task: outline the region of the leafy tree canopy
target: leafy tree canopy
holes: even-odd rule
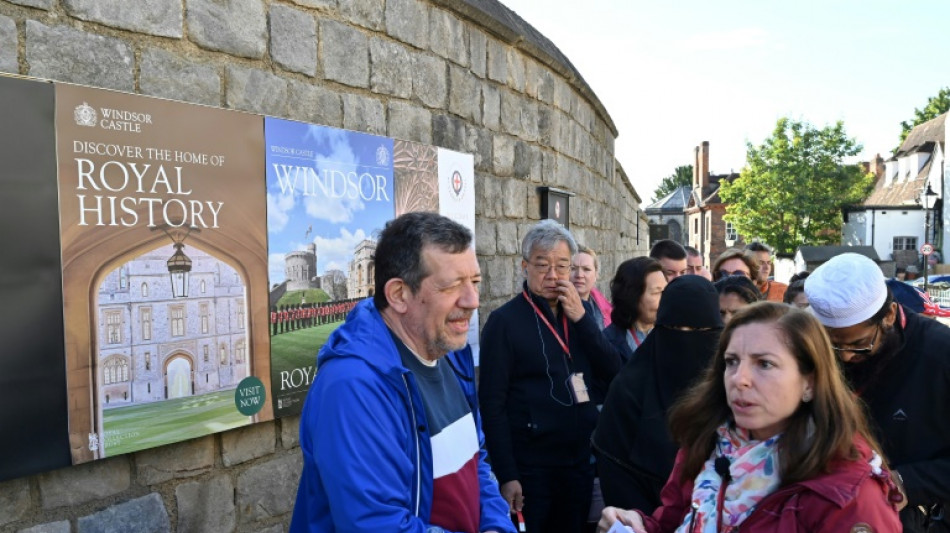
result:
[[[693,177],[693,169],[692,165],[678,166],[672,175],[665,177],[654,192],[652,201],[656,201],[672,192],[683,185],[691,186]]]
[[[859,203],[867,197],[873,185],[873,174],[865,173],[859,165],[845,165],[844,159],[858,154],[862,148],[854,139],[848,137],[841,122],[819,129],[808,123],[780,118],[771,136],[759,146],[747,145],[747,164],[736,180],[722,182],[719,194],[723,202],[727,204],[725,219],[734,225],[739,234],[760,239],[771,245],[777,253],[791,254],[801,245],[840,244],[842,221],[841,207]]]
[[[937,95],[929,98],[927,104],[922,108],[914,110],[914,120],[910,122],[906,121],[901,121],[901,130],[899,146],[906,138],[912,129],[916,126],[932,119],[950,110],[950,87],[945,87],[939,90]]]

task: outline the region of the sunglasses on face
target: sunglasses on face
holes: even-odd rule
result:
[[[719,270],[720,279],[731,276],[742,276],[748,278],[751,276],[748,272],[741,270],[728,271],[726,270]]]

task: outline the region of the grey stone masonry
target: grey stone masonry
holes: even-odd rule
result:
[[[448,106],[450,111],[464,118],[476,123],[481,123],[481,81],[466,70],[451,64],[449,70],[449,97]]]
[[[322,20],[320,24],[321,46],[320,51],[324,77],[329,80],[356,87],[365,88],[369,87],[369,50],[368,37],[357,29],[337,21]]]
[[[139,84],[143,94],[208,105],[220,105],[221,81],[217,68],[211,65],[196,63],[161,49],[153,48],[142,52],[140,62]]]
[[[384,12],[384,0],[345,0],[339,3],[339,10],[344,19],[354,24],[374,30],[379,30],[383,28]]]
[[[431,9],[429,27],[430,33],[429,39],[430,49],[435,53],[463,67],[467,67],[469,63],[468,56],[468,42],[466,28],[458,18],[450,12],[438,9]]]
[[[293,0],[294,3],[298,5],[309,7],[327,9],[335,8],[337,5],[337,0]]]
[[[432,114],[428,110],[405,102],[391,101],[389,104],[388,135],[396,139],[408,140],[428,144],[432,144]]]
[[[413,56],[412,66],[413,78],[413,95],[428,107],[444,108],[447,94],[447,77],[445,60],[428,54],[418,53]]]
[[[288,90],[286,80],[271,73],[260,70],[233,66],[227,68],[228,87],[227,98],[228,107],[273,116],[283,116],[286,110]]]
[[[242,521],[254,521],[274,516],[278,516],[291,510],[294,504],[298,481],[302,467],[302,458],[299,452],[285,455],[270,461],[256,465],[248,469],[239,476],[236,494],[238,513]]]
[[[29,483],[27,479],[16,479],[0,483],[0,526],[19,519],[27,513],[31,504],[30,491]]]
[[[412,78],[410,52],[405,46],[381,37],[373,37],[370,41],[371,75],[370,84],[373,92],[391,95],[401,98],[409,98],[412,93]]]
[[[225,533],[235,531],[235,521],[234,488],[230,478],[226,475],[219,475],[202,482],[197,481],[184,483],[175,488],[175,493],[178,511],[177,533],[202,533],[211,531]]]
[[[262,0],[186,0],[188,34],[194,42],[201,47],[249,58],[261,58],[266,50],[267,33],[266,14]]]
[[[508,74],[507,85],[516,91],[521,92],[525,92],[525,60],[521,53],[514,49],[509,49],[507,62],[508,64]],[[528,96],[533,96],[529,94]]]
[[[128,457],[120,456],[44,473],[38,476],[42,508],[47,510],[65,506],[75,506],[117,494],[129,488],[131,483],[131,475]]]
[[[47,10],[51,9],[54,0],[7,0],[11,3],[24,6],[37,8]]]
[[[16,25],[14,20],[8,17],[0,16],[0,71],[12,73],[18,73],[17,51],[18,39]]]
[[[487,64],[487,36],[482,32],[476,29],[469,29],[470,53],[470,71],[476,76],[483,78],[486,76]]]
[[[487,48],[487,74],[489,79],[503,84],[507,83],[508,73],[508,59],[507,46],[494,40],[489,40]]]
[[[420,0],[387,0],[385,11],[385,19],[386,31],[390,36],[419,48],[428,48],[429,38],[428,6]]]
[[[26,57],[29,68],[28,74],[32,76],[100,87],[129,91],[134,90],[133,65],[134,54],[131,47],[126,43],[118,39],[88,33],[63,26],[50,27],[29,19],[26,24]]]
[[[343,99],[343,128],[379,135],[386,135],[386,125],[385,108],[380,100],[355,94],[344,94]]]
[[[133,10],[127,0],[63,0],[63,4],[70,15],[83,20],[97,22],[107,26],[153,35],[166,37],[181,38],[183,34],[183,19],[182,4],[180,0],[151,0],[137,4]]]
[[[273,422],[268,422],[251,425],[221,434],[221,447],[222,459],[225,466],[231,466],[249,461],[253,459],[274,453],[276,446],[276,439],[275,426]]]
[[[312,16],[301,10],[278,4],[273,4],[270,9],[270,54],[274,61],[283,68],[310,76],[314,76],[316,72],[317,54],[317,29],[316,22]]]
[[[483,124],[486,128],[497,131],[500,130],[501,125],[500,118],[500,93],[498,88],[488,83],[482,84],[482,110]]]
[[[287,416],[279,419],[281,445],[286,449],[291,449],[299,444],[300,415],[295,416]]]
[[[97,513],[79,518],[78,523],[78,533],[110,533],[126,531],[140,533],[165,533],[171,531],[168,515],[160,495],[156,493],[152,493],[145,496],[115,505]]]
[[[482,219],[476,219],[475,232],[476,253],[479,255],[486,255],[490,256],[496,254],[496,245],[497,241],[496,236],[495,226],[491,224],[483,222]]]
[[[136,456],[135,469],[138,479],[148,485],[153,485],[173,479],[190,477],[202,474],[209,471],[214,466],[214,455],[215,449],[213,437],[208,436],[171,445],[142,451]]]
[[[37,525],[26,529],[19,530],[18,533],[71,533],[70,521],[65,521],[60,521]]]
[[[507,177],[512,176],[514,169],[514,146],[515,148],[514,138],[504,135],[495,135],[493,138],[493,146],[492,155],[493,153],[492,168],[493,174],[500,177]]]
[[[342,127],[343,121],[342,99],[339,94],[323,87],[302,82],[291,80],[289,84],[289,96],[288,101],[289,115],[305,121],[336,127]]]

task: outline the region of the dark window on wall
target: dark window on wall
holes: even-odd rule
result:
[[[893,251],[906,250],[917,250],[917,236],[895,236],[893,239]]]

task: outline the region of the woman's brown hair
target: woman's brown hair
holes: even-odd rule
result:
[[[781,303],[758,302],[738,310],[722,332],[717,351],[701,380],[670,409],[670,424],[672,436],[686,451],[681,480],[685,482],[696,477],[712,454],[717,438],[717,427],[734,419],[728,404],[724,380],[725,367],[724,354],[736,329],[753,323],[774,323],[797,362],[802,375],[812,375],[814,380],[812,401],[801,403],[792,415],[779,443],[780,474],[783,485],[812,478],[824,471],[834,459],[857,459],[858,453],[852,442],[856,435],[860,435],[881,457],[880,449],[869,430],[862,405],[848,387],[837,365],[829,338],[821,324],[809,313]]]
[[[720,268],[723,263],[731,259],[739,259],[744,262],[749,269],[749,278],[755,281],[759,266],[759,261],[751,252],[747,252],[736,248],[731,248],[726,250],[718,257],[714,263],[712,270],[713,281],[717,281],[721,279]]]

